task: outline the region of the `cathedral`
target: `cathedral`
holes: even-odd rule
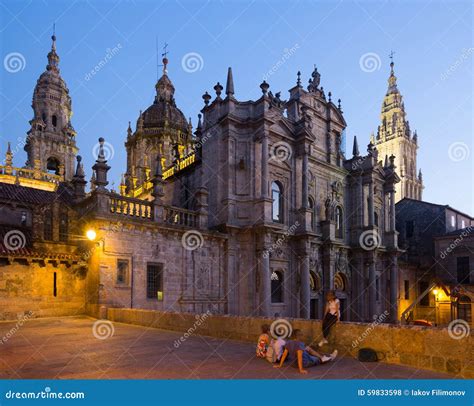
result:
[[[0,171],[0,305],[0,319],[11,319],[30,311],[38,317],[77,314],[98,314],[101,307],[119,307],[250,316],[322,318],[326,292],[334,289],[341,303],[343,321],[372,321],[374,316],[386,313],[392,322],[399,321],[400,257],[395,220],[395,203],[404,197],[421,200],[423,187],[421,173],[416,174],[417,134],[410,129],[392,64],[377,134],[361,149],[355,136],[351,156],[345,156],[344,148],[346,123],[341,104],[321,87],[321,75],[315,67],[306,85],[299,71],[286,96],[271,90],[266,80],[259,84],[261,95],[258,100],[241,100],[230,67],[223,87],[219,81],[202,96],[203,104],[195,129],[178,107],[168,59],[164,57],[162,75],[155,85],[156,94],[153,104],[138,113],[136,125],[129,124],[123,141],[128,158],[118,193],[110,188],[103,138],[99,138],[99,147],[89,187],[76,143],[77,135],[71,123],[72,101],[60,71],[54,34],[45,72],[40,75],[33,92],[33,114],[26,142],[27,164],[15,168],[10,144]]]

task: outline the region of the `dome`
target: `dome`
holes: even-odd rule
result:
[[[174,96],[175,89],[165,70],[164,70],[163,74],[156,84],[156,94],[154,103],[144,111],[139,119],[142,122],[143,128],[153,128],[162,127],[166,125],[172,128],[186,132],[188,131],[188,123],[184,115],[180,109],[176,107]]]
[[[147,109],[142,113],[143,124],[143,128],[151,128],[162,127],[166,124],[170,127],[186,132],[188,128],[188,123],[183,113],[176,107],[174,103],[161,100],[155,100],[155,102]]]

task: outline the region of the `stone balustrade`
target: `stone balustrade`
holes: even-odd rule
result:
[[[179,208],[167,206],[165,208],[164,220],[166,223],[175,225],[193,227],[195,228],[198,227],[198,215],[196,212]]]
[[[124,197],[117,195],[110,195],[108,203],[108,208],[110,213],[128,217],[143,219],[151,219],[153,211],[152,210],[152,202],[147,201],[138,199]]]

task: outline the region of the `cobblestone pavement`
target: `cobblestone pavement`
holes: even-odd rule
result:
[[[194,335],[175,346],[182,333],[118,323],[113,323],[114,334],[104,340],[95,337],[107,337],[110,333],[109,324],[93,330],[95,319],[84,316],[28,320],[15,331],[15,322],[0,322],[0,361],[0,378],[5,379],[160,379],[281,379],[422,379],[453,378],[449,375],[385,363],[361,363],[350,357],[341,357],[330,363],[311,368],[306,376],[291,367],[275,369],[266,361],[254,358],[254,344],[239,341],[218,339]]]

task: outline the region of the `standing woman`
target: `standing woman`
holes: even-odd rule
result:
[[[327,344],[330,331],[332,327],[340,318],[340,301],[336,296],[334,290],[329,290],[326,296],[326,303],[324,317],[322,322],[322,326],[323,338],[319,344],[320,347],[325,344]]]

